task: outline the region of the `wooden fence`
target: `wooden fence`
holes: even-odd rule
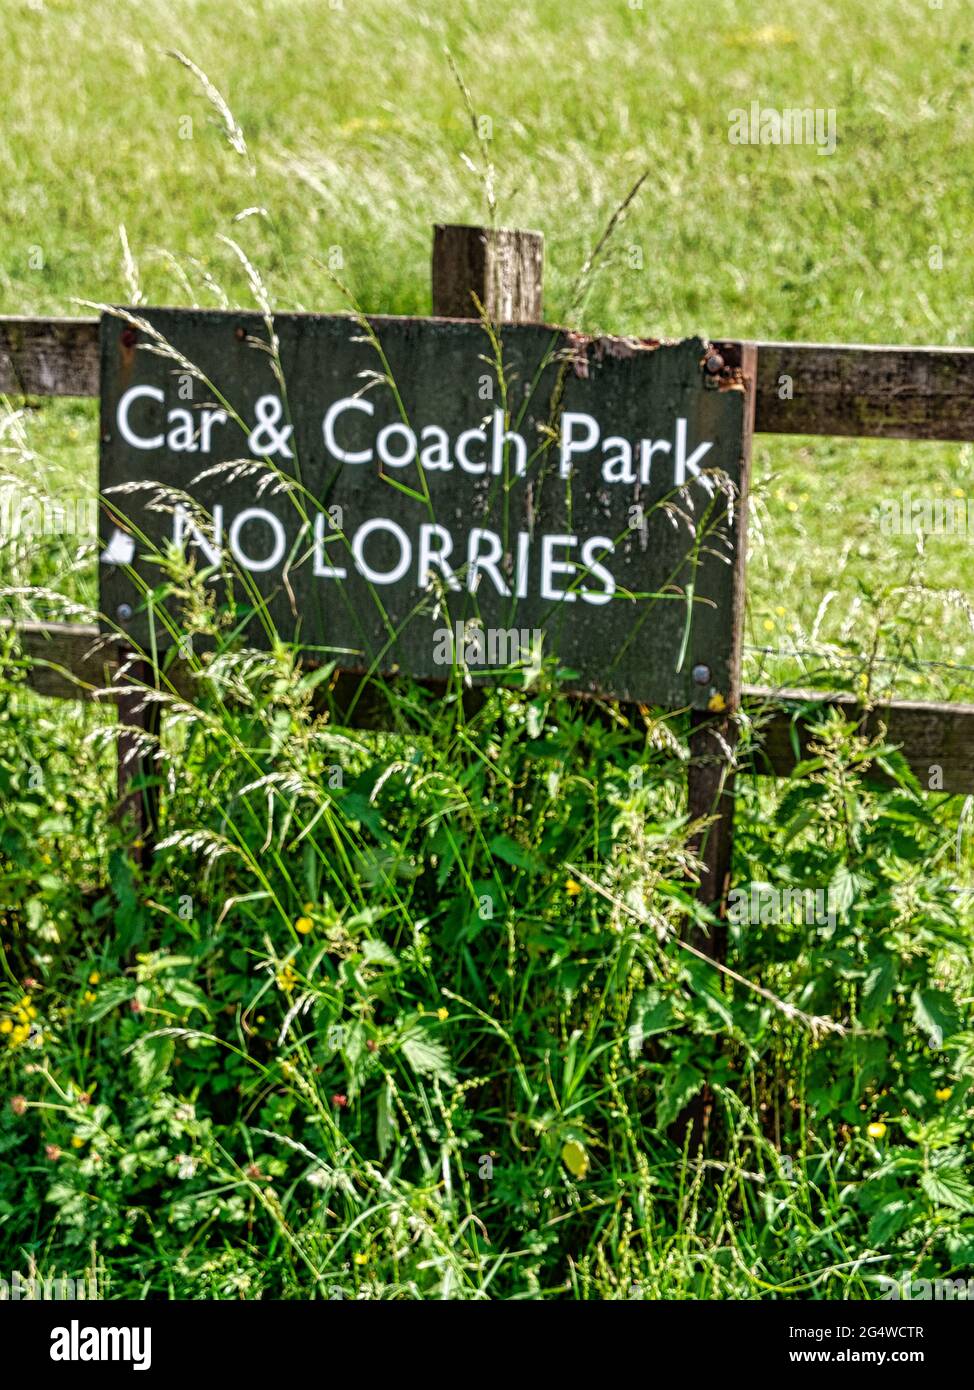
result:
[[[974,350],[921,347],[846,346],[762,342],[756,343],[756,432],[951,441],[974,441]],[[901,701],[863,707],[851,696],[744,686],[744,707],[763,728],[760,751],[747,770],[786,777],[805,753],[809,727],[828,706],[838,707],[869,730],[883,724],[925,786],[932,766],[940,767],[944,791],[966,793],[974,790],[974,706]],[[538,233],[442,226],[435,230],[432,271],[434,316],[473,318],[473,293],[497,322],[540,322],[544,242]],[[0,392],[26,396],[99,396],[98,319],[0,317]],[[17,627],[19,644],[29,663],[27,681],[41,694],[65,698],[90,698],[109,687],[125,653],[90,625],[28,624]],[[691,735],[690,810],[696,816],[713,816],[711,827],[699,844],[705,868],[699,896],[711,903],[722,901],[729,871],[732,825],[732,721],[698,717]],[[136,738],[126,748],[124,729],[120,736],[120,801],[144,829],[150,813],[132,785],[143,772]],[[148,717],[132,695],[118,694],[120,722],[143,728]]]

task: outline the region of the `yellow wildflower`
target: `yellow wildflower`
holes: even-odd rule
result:
[[[937,1089],[935,1093],[936,1100],[940,1102],[947,1102],[951,1097],[953,1088],[949,1086]]]
[[[880,1121],[869,1123],[867,1130],[868,1136],[874,1139],[880,1139],[886,1134],[887,1130],[886,1124]]]
[[[441,1006],[436,1011],[437,1018],[441,1021],[446,1021],[449,1016],[448,1008]]]
[[[363,1253],[356,1253],[354,1256],[354,1263],[357,1265],[366,1265],[368,1262],[368,1255]]]
[[[93,986],[99,984],[101,977],[99,971],[92,971],[88,978],[88,983]]]
[[[0,1034],[6,1034],[12,1032],[13,1024],[9,1018],[4,1018],[0,1023]]]
[[[308,916],[300,916],[295,922],[295,930],[300,934],[304,935],[310,933],[314,925],[312,919]]]
[[[83,1003],[90,1004],[96,1001],[97,996],[95,992],[91,990],[87,990],[83,997]]]
[[[577,896],[582,893],[582,885],[572,878],[568,878],[565,885],[567,894],[572,897]]]
[[[590,1163],[588,1155],[583,1144],[576,1140],[570,1139],[563,1146],[561,1152],[561,1159],[575,1178],[582,1179],[586,1176]]]
[[[80,1149],[83,1145],[85,1141],[82,1137],[76,1135],[71,1137],[71,1146],[76,1149]]]

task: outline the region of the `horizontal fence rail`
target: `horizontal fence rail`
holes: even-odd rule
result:
[[[872,733],[884,726],[889,743],[897,744],[923,787],[961,794],[974,791],[974,705],[897,701],[864,706],[852,695],[743,685],[743,707],[761,734],[760,747],[745,769],[755,774],[788,777],[809,754],[812,727],[833,709]],[[46,623],[13,624],[4,620],[0,624],[0,644],[15,633],[17,645],[25,660],[27,685],[37,693],[58,698],[113,700],[110,686],[121,660],[113,639],[104,637],[95,625]],[[175,689],[188,692],[190,686],[175,669],[171,678]]]
[[[757,342],[756,432],[948,441],[974,441],[974,349],[927,347],[845,346],[768,342]],[[99,393],[98,319],[91,318],[53,318],[0,316],[0,392],[38,396],[97,397]]]
[[[974,441],[974,348],[847,346],[761,342],[757,344],[756,432],[951,441]],[[974,706],[897,700],[866,708],[852,695],[743,686],[743,707],[762,732],[761,748],[748,769],[755,773],[787,777],[807,755],[811,726],[833,708],[872,731],[883,725],[890,742],[899,746],[921,785],[951,793],[974,792]],[[99,393],[99,331],[97,319],[0,316],[0,392],[30,396],[97,397]],[[88,624],[16,624],[16,643],[27,662],[26,681],[35,692],[52,697],[114,699],[109,688],[120,664],[116,645]],[[11,639],[11,624],[0,621],[0,642]]]

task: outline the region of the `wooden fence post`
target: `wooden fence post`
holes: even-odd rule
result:
[[[726,959],[727,937],[725,912],[732,853],[734,804],[734,752],[737,739],[736,720],[732,717],[721,717],[695,712],[691,715],[688,776],[688,811],[692,820],[713,816],[712,823],[692,838],[691,847],[701,862],[700,881],[695,895],[699,901],[718,912],[718,924],[709,934],[699,927],[691,927],[686,936],[690,943],[721,963]]]
[[[737,359],[730,363],[731,345],[721,345],[723,358],[742,372],[747,393],[745,408],[744,451],[741,461],[738,535],[734,564],[733,606],[727,617],[732,630],[731,685],[726,712],[691,711],[687,781],[688,811],[691,820],[710,819],[710,823],[692,838],[691,846],[701,863],[700,878],[695,897],[717,914],[717,921],[709,932],[690,922],[685,940],[720,964],[726,961],[728,938],[726,914],[732,859],[735,800],[736,750],[741,689],[750,454],[756,399],[757,354],[755,344],[741,343]],[[689,1128],[691,1152],[698,1149],[707,1131],[713,1107],[713,1093],[707,1084],[685,1109],[671,1128],[671,1136],[682,1146]]]
[[[740,370],[746,391],[738,523],[731,611],[725,617],[731,628],[730,686],[724,711],[691,713],[690,760],[688,771],[688,810],[692,819],[716,817],[695,839],[692,844],[703,864],[697,899],[718,912],[719,924],[710,938],[698,929],[689,933],[690,942],[722,963],[726,955],[727,934],[725,918],[733,835],[735,749],[737,741],[737,718],[741,701],[741,677],[746,586],[747,512],[750,477],[750,456],[756,398],[757,353],[754,343],[742,343],[735,348],[722,344],[722,355],[726,364]]]
[[[529,323],[542,321],[543,257],[544,238],[540,232],[457,225],[437,224],[434,229],[432,261],[432,311],[434,316],[469,319],[478,317],[473,295],[479,300],[491,320],[498,323]]]

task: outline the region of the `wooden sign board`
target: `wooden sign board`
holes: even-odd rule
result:
[[[479,322],[282,314],[274,322],[275,349],[263,318],[233,313],[152,309],[105,315],[101,324],[102,610],[109,628],[126,632],[147,653],[174,641],[157,597],[160,552],[176,539],[224,598],[227,573],[253,643],[265,644],[270,630],[345,669],[444,678],[458,659],[476,681],[555,654],[570,690],[671,707],[717,708],[737,703],[744,527],[753,403],[753,349],[722,343],[720,358],[700,338],[669,345],[632,340],[583,338],[543,326],[511,326],[490,335]]]

